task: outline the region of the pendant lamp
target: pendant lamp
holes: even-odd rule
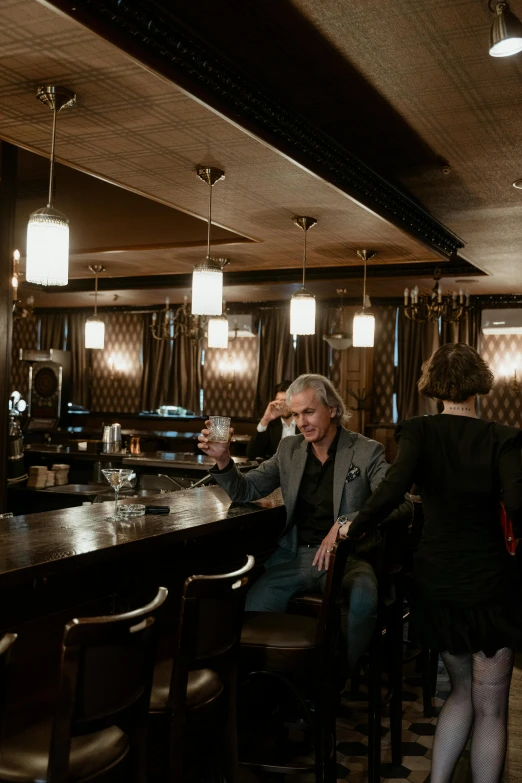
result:
[[[219,168],[200,166],[196,169],[197,176],[208,185],[209,191],[208,223],[207,234],[207,255],[205,261],[194,267],[192,281],[192,316],[201,315],[214,316],[222,314],[223,283],[223,260],[210,258],[210,236],[212,220],[212,191],[214,184],[225,177],[224,171]]]
[[[366,307],[370,306],[369,297],[366,296],[366,280],[367,260],[371,258],[375,255],[374,251],[357,251],[357,253],[364,263],[363,294],[363,303],[361,311],[355,314],[353,321],[353,347],[374,347],[375,318],[374,315],[366,312]]]
[[[495,17],[490,33],[490,45],[489,54],[494,57],[505,57],[510,56],[522,51],[522,22],[511,12],[507,2],[496,3],[495,13]]]
[[[224,314],[219,316],[214,316],[209,318],[207,328],[207,340],[208,348],[212,348],[227,349],[229,340],[229,325],[227,316]]]
[[[27,228],[26,273],[26,281],[47,286],[63,286],[68,284],[69,242],[69,222],[65,215],[54,208],[52,203],[55,155],[56,122],[58,113],[61,109],[74,105],[76,101],[76,95],[68,88],[57,86],[44,86],[38,88],[36,98],[53,110],[53,118],[48,201],[47,206],[37,210],[30,215]]]
[[[302,229],[304,233],[303,267],[302,286],[298,292],[292,296],[290,303],[290,333],[293,335],[311,335],[315,334],[315,318],[316,304],[314,295],[305,288],[306,257],[307,243],[307,231],[316,224],[317,220],[311,217],[294,217],[293,221],[295,225]]]
[[[95,275],[95,287],[94,310],[94,314],[86,320],[85,327],[85,349],[104,349],[104,342],[105,326],[103,320],[98,317],[97,312],[98,280],[98,275],[106,269],[101,265],[93,265],[88,267]]]

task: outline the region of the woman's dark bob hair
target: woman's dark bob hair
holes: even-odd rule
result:
[[[484,395],[489,393],[494,383],[494,377],[488,365],[473,348],[463,343],[442,345],[423,365],[421,378],[418,382],[418,391],[428,397],[443,401],[462,402],[477,394]]]

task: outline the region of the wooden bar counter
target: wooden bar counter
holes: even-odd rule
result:
[[[222,570],[247,553],[263,559],[272,551],[284,523],[285,511],[280,502],[267,499],[247,504],[233,504],[221,488],[213,486],[168,493],[146,498],[147,505],[168,505],[172,509],[170,515],[145,515],[130,522],[110,522],[105,518],[113,512],[113,501],[93,505],[26,515],[0,520],[0,585],[2,628],[81,604],[119,590],[126,584],[156,587],[167,582],[180,584],[189,573]],[[137,501],[130,499],[120,503],[132,503]]]

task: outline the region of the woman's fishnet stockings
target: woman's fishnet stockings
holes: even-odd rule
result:
[[[473,710],[471,694],[472,688],[472,654],[460,655],[453,655],[444,651],[442,657],[451,682],[451,690],[441,710],[438,720],[433,749],[432,765],[430,783],[450,783],[457,762],[467,743],[473,721]]]
[[[501,778],[505,758],[507,739],[507,714],[510,684],[514,660],[514,652],[506,647],[497,651],[494,656],[487,658],[482,651],[473,655],[472,699],[474,714],[473,734],[471,745],[471,765],[473,783],[498,783]]]
[[[489,658],[482,652],[471,655],[453,655],[447,652],[441,654],[451,682],[451,691],[440,713],[434,742],[431,777],[431,783],[450,783],[456,763],[465,747],[472,727],[473,733],[471,748],[471,767],[473,783],[499,783],[505,758],[507,733],[507,708],[514,657],[513,651],[505,647]]]

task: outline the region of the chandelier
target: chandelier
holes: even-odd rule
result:
[[[48,198],[47,206],[37,210],[30,215],[27,228],[26,271],[26,281],[47,286],[57,285],[63,286],[68,284],[69,244],[69,222],[67,217],[53,207],[53,195],[56,127],[57,115],[61,109],[76,104],[76,94],[65,87],[53,86],[38,87],[36,98],[53,110],[53,117]]]
[[[165,307],[158,312],[153,312],[152,317],[152,322],[150,326],[152,337],[156,340],[173,341],[179,336],[184,336],[196,343],[205,336],[204,323],[205,319],[191,314],[186,295],[183,303],[175,310],[171,309],[168,296],[165,301]]]
[[[290,333],[293,335],[315,335],[315,321],[316,307],[315,296],[305,288],[306,257],[307,245],[307,233],[310,228],[314,226],[317,222],[316,218],[303,216],[292,218],[295,225],[303,230],[304,234],[303,264],[302,271],[302,286],[300,290],[291,297],[290,306]]]
[[[443,294],[439,281],[442,277],[440,268],[434,271],[434,284],[431,293],[420,293],[417,285],[410,291],[406,287],[404,291],[404,313],[410,320],[421,323],[442,319],[446,322],[455,323],[468,314],[472,309],[469,292],[461,289],[457,292]]]

